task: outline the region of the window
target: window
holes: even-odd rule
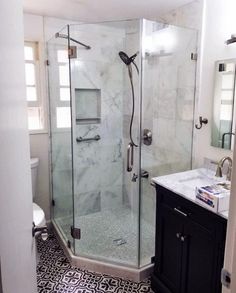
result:
[[[42,100],[40,96],[39,72],[38,43],[36,42],[25,42],[24,50],[25,60],[25,69],[26,91],[26,96],[28,107],[28,126],[29,130],[35,131],[44,129],[44,124],[42,104]]]
[[[70,90],[69,69],[68,54],[68,50],[63,48],[61,48],[57,50],[57,60],[59,84],[59,98],[57,102],[56,115],[56,127],[59,128],[70,128],[71,126],[70,100]]]

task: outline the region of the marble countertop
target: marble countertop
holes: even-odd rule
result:
[[[204,168],[199,168],[201,169],[196,169],[188,171],[173,174],[169,175],[156,177],[152,178],[153,182],[166,188],[171,191],[205,208],[208,208],[195,201],[195,188],[207,185],[215,184],[217,182],[226,182],[225,178],[215,177],[215,173],[211,170]],[[228,211],[221,212],[216,213],[224,218],[228,219]]]

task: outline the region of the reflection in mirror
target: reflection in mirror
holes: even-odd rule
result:
[[[213,105],[213,112],[212,135],[212,146],[231,150],[233,149],[235,133],[235,93],[236,71],[236,59],[232,59],[230,60],[222,60],[216,62],[215,73],[215,83]]]

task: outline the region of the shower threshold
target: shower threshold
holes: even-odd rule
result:
[[[60,230],[54,220],[52,220],[52,227],[57,238],[59,242],[71,264],[81,269],[87,270],[104,274],[113,275],[111,276],[119,277],[137,282],[139,282],[145,279],[150,276],[153,270],[153,264],[149,264],[139,268],[130,267],[126,265],[115,264],[90,258],[78,256],[74,255],[72,251],[68,248],[67,243]],[[115,239],[119,244],[122,239]],[[116,245],[113,241],[113,245]],[[124,245],[123,243],[119,245]]]

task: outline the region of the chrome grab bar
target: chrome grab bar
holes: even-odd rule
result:
[[[133,153],[134,147],[132,143],[129,143],[127,149],[127,172],[131,172],[133,168],[133,161],[134,151]]]
[[[80,137],[76,138],[77,143],[84,142],[93,141],[97,141],[101,139],[100,135],[97,135],[91,138],[86,138]]]

